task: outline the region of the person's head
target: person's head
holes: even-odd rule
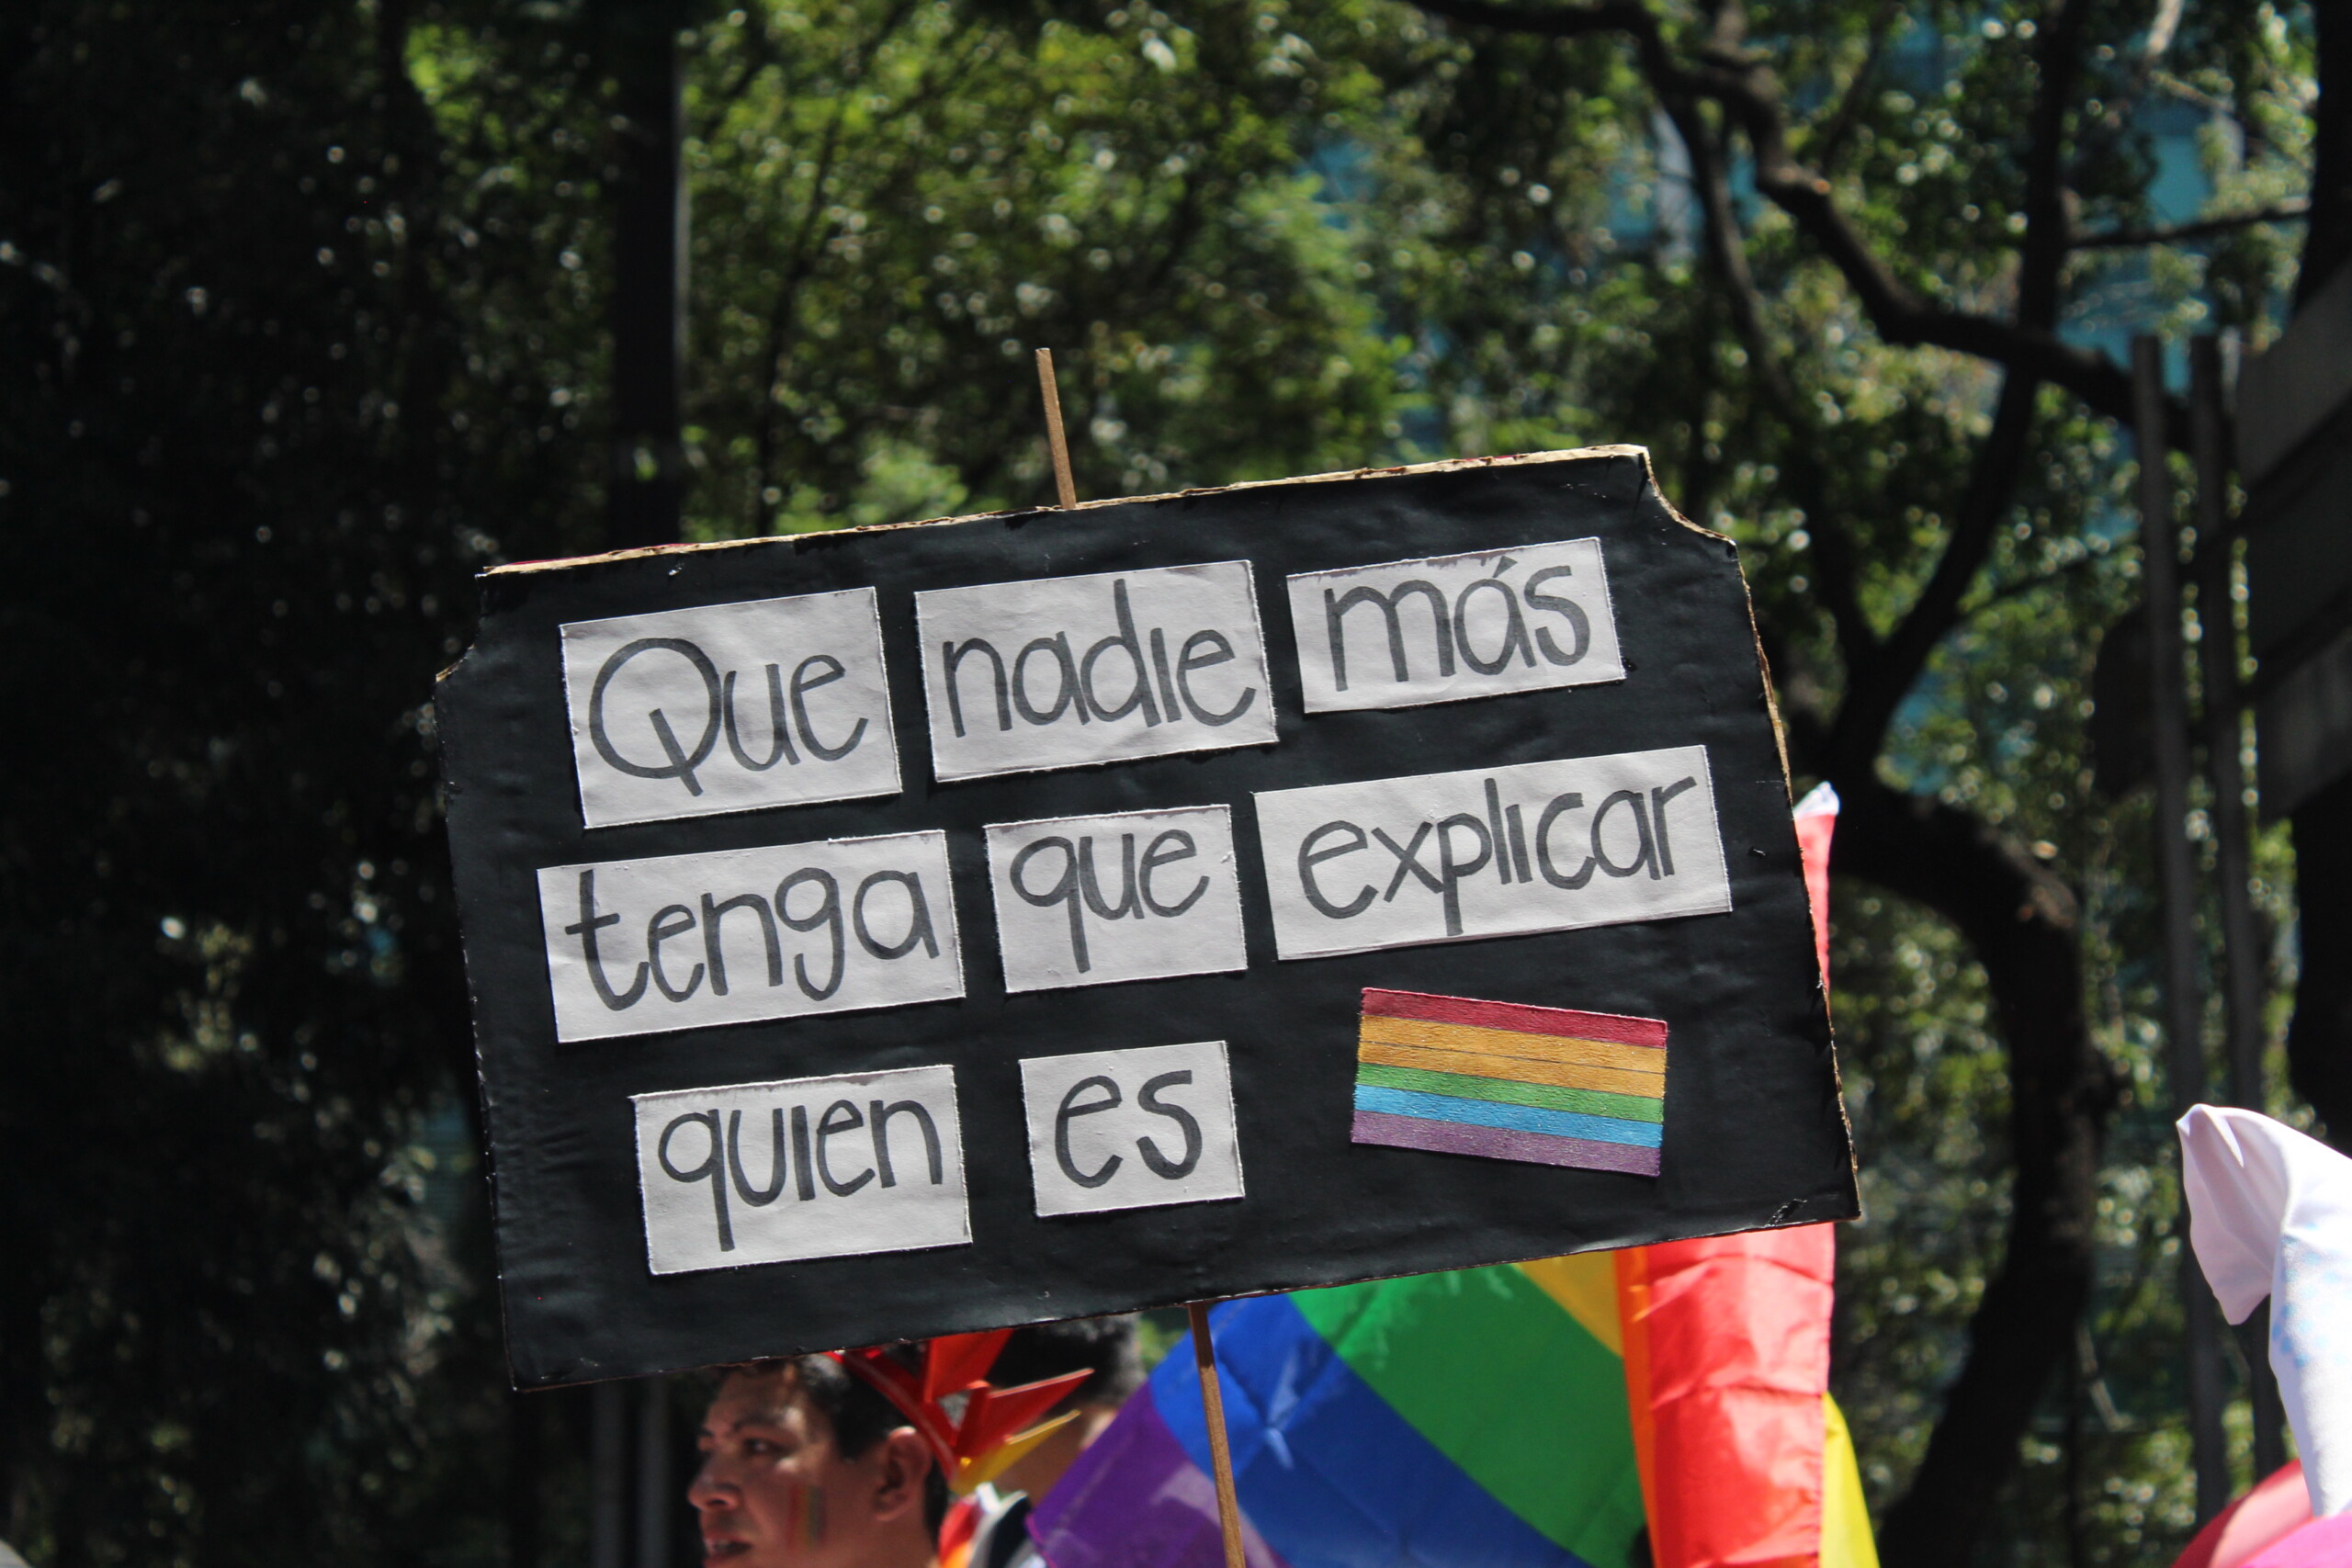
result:
[[[995,1484],[1041,1498],[1107,1424],[1143,1378],[1132,1316],[1114,1316],[1030,1325],[1013,1331],[989,1371],[989,1382],[1001,1387],[1012,1387],[1082,1370],[1091,1375],[1050,1412],[1049,1416],[1075,1409],[1078,1416],[1003,1472]]]
[[[716,1392],[699,1435],[703,1461],[687,1495],[699,1515],[707,1561],[716,1568],[920,1568],[932,1561],[947,1492],[927,1447],[900,1414],[874,1389],[826,1356],[809,1356],[754,1363],[729,1370]]]

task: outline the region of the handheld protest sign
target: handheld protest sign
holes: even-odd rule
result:
[[[510,1355],[518,1383],[550,1384],[1852,1215],[1859,1209],[1781,755],[1735,548],[1670,509],[1635,447],[1373,471],[1080,507],[503,568],[487,574],[481,634],[439,690],[452,844],[481,1063]]]

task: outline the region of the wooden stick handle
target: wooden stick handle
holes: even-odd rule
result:
[[[1216,1368],[1208,1319],[1212,1302],[1193,1302],[1187,1308],[1197,1372],[1202,1391],[1227,1568],[1246,1568],[1238,1506],[1218,1378]]]
[[[1035,354],[1044,406],[1051,459],[1059,505],[1066,509],[1074,507],[1077,502],[1051,349],[1040,346]]]

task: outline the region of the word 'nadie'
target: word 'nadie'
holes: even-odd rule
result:
[[[1274,717],[1248,563],[1238,561],[932,591],[915,594],[934,773],[944,781],[1274,742]]]

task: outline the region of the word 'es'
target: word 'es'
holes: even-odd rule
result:
[[[1599,538],[1301,574],[1287,580],[1306,708],[1310,712],[1408,706],[1621,680],[1624,671]]]
[[[896,794],[899,784],[874,591],[863,590],[727,604],[565,625],[562,633],[567,699],[585,823],[590,827]]]
[[[1704,748],[1687,748],[1259,794],[1255,798],[1280,954],[1283,959],[1728,911],[1729,884]]]
[[[987,830],[993,897],[1007,990],[1014,992],[1238,970],[1247,965],[1229,807],[1218,806],[991,826]]]
[[[1274,742],[1275,726],[1249,565],[1238,561],[933,591],[916,594],[934,773],[943,781]]]
[[[1233,1199],[1244,1196],[1228,1063],[1223,1041],[1023,1059],[1021,1064],[1036,1213],[1044,1216]]]
[[[571,1041],[952,998],[963,992],[944,833],[931,832],[550,868],[537,875],[559,1040]]]
[[[953,1069],[943,1066],[892,1071],[634,1096],[639,1170],[650,1269],[657,1275],[741,1264],[959,1245],[970,1239]]]

